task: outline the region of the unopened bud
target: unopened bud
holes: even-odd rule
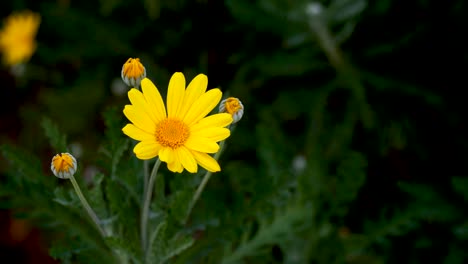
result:
[[[54,156],[51,163],[51,169],[55,176],[62,179],[68,179],[72,176],[73,176],[77,169],[77,162],[76,160],[71,154],[67,153],[61,153]]]
[[[219,107],[219,112],[224,113],[228,113],[232,115],[233,119],[232,125],[233,124],[237,122],[242,118],[244,111],[244,107],[242,103],[238,98],[230,97],[229,98],[222,100]]]
[[[138,87],[140,84],[141,80],[143,80],[146,76],[146,70],[142,63],[141,63],[139,58],[129,58],[124,64],[122,68],[121,75],[122,79],[128,86],[133,87]]]

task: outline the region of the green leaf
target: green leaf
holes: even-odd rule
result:
[[[149,259],[160,259],[164,252],[167,246],[167,244],[165,238],[166,231],[167,227],[167,220],[162,220],[151,233],[148,246],[151,250],[149,257]]]
[[[399,186],[402,190],[411,195],[413,199],[408,205],[408,209],[412,214],[415,217],[421,220],[448,222],[457,219],[461,213],[459,209],[445,198],[432,187],[424,184],[412,184],[401,182],[400,181]]]
[[[6,159],[10,161],[14,167],[14,171],[24,176],[24,180],[33,182],[42,181],[44,180],[44,176],[42,173],[42,169],[40,160],[36,156],[29,153],[16,147],[9,145],[1,145],[0,149]]]
[[[91,206],[98,216],[102,219],[107,216],[108,213],[106,207],[106,203],[104,199],[103,188],[102,184],[105,176],[101,173],[99,173],[93,176],[93,184],[92,189],[86,191],[85,194],[88,198],[89,202]]]
[[[113,216],[117,216],[117,220],[113,224],[112,228],[115,235],[124,238],[127,248],[137,256],[141,254],[140,240],[139,235],[139,226],[140,208],[137,202],[131,196],[127,195],[128,191],[120,184],[114,181],[108,181],[105,187],[105,192],[108,203],[109,211],[109,215]]]
[[[129,260],[133,261],[131,263],[137,264],[142,262],[138,259],[140,259],[135,253],[134,249],[130,246],[129,245],[128,241],[124,238],[117,237],[113,236],[115,237],[106,237],[105,241],[110,248],[114,249],[114,251],[118,257],[122,260]],[[127,262],[122,262],[125,263]]]
[[[333,210],[340,216],[344,216],[348,210],[348,204],[354,201],[361,187],[365,182],[366,176],[367,162],[365,158],[361,153],[350,151],[340,162],[337,169],[335,181],[333,185],[334,186],[333,197],[329,197],[334,206]]]
[[[295,234],[297,229],[301,227],[305,223],[310,222],[313,214],[313,209],[306,206],[293,205],[282,210],[278,209],[278,211],[274,216],[272,221],[270,222],[266,219],[259,219],[259,228],[258,230],[251,240],[241,243],[232,253],[228,253],[223,259],[222,264],[234,263],[239,263],[244,258],[248,256],[253,256],[258,254],[260,248],[266,245],[278,244]]]
[[[186,250],[194,244],[194,239],[190,236],[185,236],[181,237],[175,237],[169,241],[167,250],[166,251],[161,261],[163,263],[164,263],[169,260],[173,257],[180,254],[184,251]]]
[[[54,193],[55,197],[53,200],[58,203],[66,207],[72,208],[76,208],[78,207],[80,203],[75,192],[72,190],[63,186],[59,186],[54,189]]]
[[[189,204],[193,196],[193,192],[189,190],[179,190],[174,193],[170,198],[169,205],[171,214],[180,224],[184,224],[187,217],[188,209]]]
[[[110,160],[105,162],[106,167],[110,167],[111,175],[110,173],[111,178],[115,178],[117,174],[118,165],[130,144],[130,140],[126,137],[124,135],[121,130],[123,126],[122,119],[122,114],[117,108],[113,107],[106,110],[103,114],[103,118],[106,126],[105,137],[106,141],[104,145],[105,148],[102,150],[104,153]]]
[[[194,241],[192,237],[187,235],[181,235],[177,233],[171,238],[168,228],[168,223],[166,220],[162,220],[157,226],[151,234],[149,242],[149,247],[152,251],[148,259],[152,259],[154,263],[164,263],[166,262],[175,256],[181,253],[193,245]]]
[[[66,136],[60,132],[60,131],[57,125],[50,118],[46,117],[44,117],[41,122],[41,125],[45,133],[45,134],[49,140],[50,144],[54,149],[56,153],[67,152],[66,141]]]

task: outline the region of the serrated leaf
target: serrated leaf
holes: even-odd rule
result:
[[[28,181],[35,182],[42,180],[41,177],[43,177],[41,163],[37,157],[17,148],[13,146],[7,145],[2,145],[0,148],[5,158],[11,162],[14,168],[14,171],[18,172],[25,176]]]
[[[119,139],[123,138],[123,134],[121,130],[123,126],[122,119],[122,115],[119,109],[118,109],[114,107],[112,108],[106,109],[103,113],[103,117],[106,128],[105,135],[106,135],[106,139],[110,142],[112,146],[118,146],[120,141]],[[113,151],[116,147],[112,147]]]
[[[158,263],[160,262],[162,257],[166,251],[167,249],[167,229],[168,226],[166,221],[162,221],[156,228],[152,233],[150,238],[152,245],[151,250],[152,248],[152,256],[156,259]]]
[[[41,125],[45,133],[45,134],[49,140],[50,144],[54,149],[56,153],[66,152],[67,151],[66,142],[66,136],[62,133],[60,131],[57,125],[50,118],[46,117],[44,117],[41,122]]]
[[[141,262],[138,257],[135,253],[133,248],[128,246],[130,245],[128,243],[125,239],[117,237],[107,237],[105,240],[106,244],[111,248],[115,250],[120,259],[130,259],[133,263],[137,264]]]
[[[160,258],[163,253],[165,249],[166,245],[164,242],[164,238],[167,226],[167,222],[164,220],[162,220],[151,233],[149,240],[148,247],[151,251],[149,255],[145,257],[151,259],[160,259]]]
[[[140,213],[138,205],[130,195],[122,195],[128,193],[121,184],[114,181],[108,181],[105,187],[105,191],[109,209],[109,215],[117,216],[116,221],[113,221],[113,232],[115,236],[124,237],[128,248],[130,248],[132,252],[138,252],[134,255],[139,255],[140,248],[139,227],[139,219]]]
[[[461,212],[453,204],[447,200],[431,186],[422,184],[412,184],[400,182],[399,187],[404,191],[413,197],[412,201],[408,204],[408,210],[410,210],[416,219],[426,220],[446,222],[454,220],[458,218]]]
[[[194,239],[190,236],[185,236],[185,237],[173,239],[170,241],[167,249],[164,256],[161,261],[161,263],[164,263],[173,257],[180,254],[181,253],[193,245],[194,241]]]
[[[91,206],[96,213],[101,219],[106,215],[107,217],[106,203],[104,200],[102,185],[101,185],[105,176],[101,173],[99,173],[93,176],[93,185],[92,189],[88,190],[87,193],[88,199],[91,205]]]
[[[353,201],[356,197],[361,187],[365,183],[366,175],[367,161],[363,155],[357,152],[349,152],[341,161],[337,169],[337,175],[336,180],[334,183],[334,195],[331,200],[335,207],[334,208],[335,212],[339,215],[345,215],[348,209],[348,204]]]
[[[76,195],[77,194],[73,195],[72,191],[71,191],[63,186],[59,186],[54,189],[54,194],[55,198],[52,200],[66,207],[75,208],[77,207],[78,203],[76,196]]]
[[[290,237],[294,236],[296,229],[300,227],[305,223],[308,223],[313,215],[313,211],[312,208],[296,205],[292,205],[276,213],[272,221],[260,218],[259,221],[259,228],[258,230],[251,240],[241,244],[231,253],[223,257],[222,264],[237,263],[247,256],[253,256],[257,254],[259,249],[266,245],[278,244]]]
[[[112,178],[116,177],[117,169],[117,167],[123,155],[128,148],[129,144],[130,143],[128,139],[120,139],[119,142],[120,142],[115,149],[112,150],[111,172],[111,176]]]
[[[170,198],[169,207],[170,205],[171,214],[180,224],[184,224],[187,217],[188,211],[188,207],[191,201],[193,196],[193,192],[190,190],[179,190],[174,193]]]

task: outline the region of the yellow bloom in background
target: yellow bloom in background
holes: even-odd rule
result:
[[[141,63],[139,58],[129,58],[124,64],[122,68],[121,75],[123,81],[129,86],[134,87],[138,87],[140,84],[141,80],[145,78],[146,76],[146,70],[142,63]]]
[[[141,81],[142,92],[136,89],[132,89],[127,93],[132,105],[126,105],[123,111],[125,115],[133,124],[127,124],[122,131],[128,136],[140,142],[134,147],[134,152],[139,159],[146,160],[159,156],[160,160],[166,162],[169,170],[176,172],[181,172],[185,169],[192,173],[196,173],[199,165],[211,172],[221,171],[217,161],[207,153],[216,153],[219,149],[218,142],[230,136],[230,130],[226,128],[232,121],[232,115],[225,113],[219,113],[206,117],[216,106],[222,98],[222,92],[218,89],[212,89],[206,92],[208,81],[207,75],[201,74],[197,75],[186,88],[184,75],[178,72],[173,74],[169,83],[167,97],[167,112],[162,98],[157,88],[147,77]]]
[[[41,20],[40,15],[29,11],[25,11],[17,13],[13,13],[5,19],[3,27],[0,32],[0,51],[3,55],[3,62],[7,65],[13,65],[25,62],[30,59],[30,58],[36,49],[35,37]]]
[[[69,153],[61,153],[54,156],[51,163],[51,169],[55,176],[62,179],[68,179],[72,176],[73,176],[77,169],[77,162],[75,158]]]
[[[233,119],[233,124],[238,122],[242,117],[244,112],[244,107],[242,103],[238,98],[230,97],[229,98],[222,100],[219,107],[219,112],[224,113],[228,113],[232,115]]]

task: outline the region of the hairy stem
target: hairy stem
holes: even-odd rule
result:
[[[102,236],[102,237],[106,237],[106,233],[105,232],[102,228],[100,224],[100,220],[92,209],[81,191],[79,186],[76,180],[73,175],[69,178],[82,204],[90,217],[93,221]]]
[[[149,214],[149,209],[151,202],[152,193],[154,188],[154,185],[159,167],[161,163],[160,159],[158,158],[155,163],[153,168],[149,179],[148,184],[145,185],[144,190],[145,188],[144,195],[144,201],[141,216],[140,222],[141,226],[141,244],[144,255],[145,257],[147,254],[148,249],[147,246],[147,226]]]

